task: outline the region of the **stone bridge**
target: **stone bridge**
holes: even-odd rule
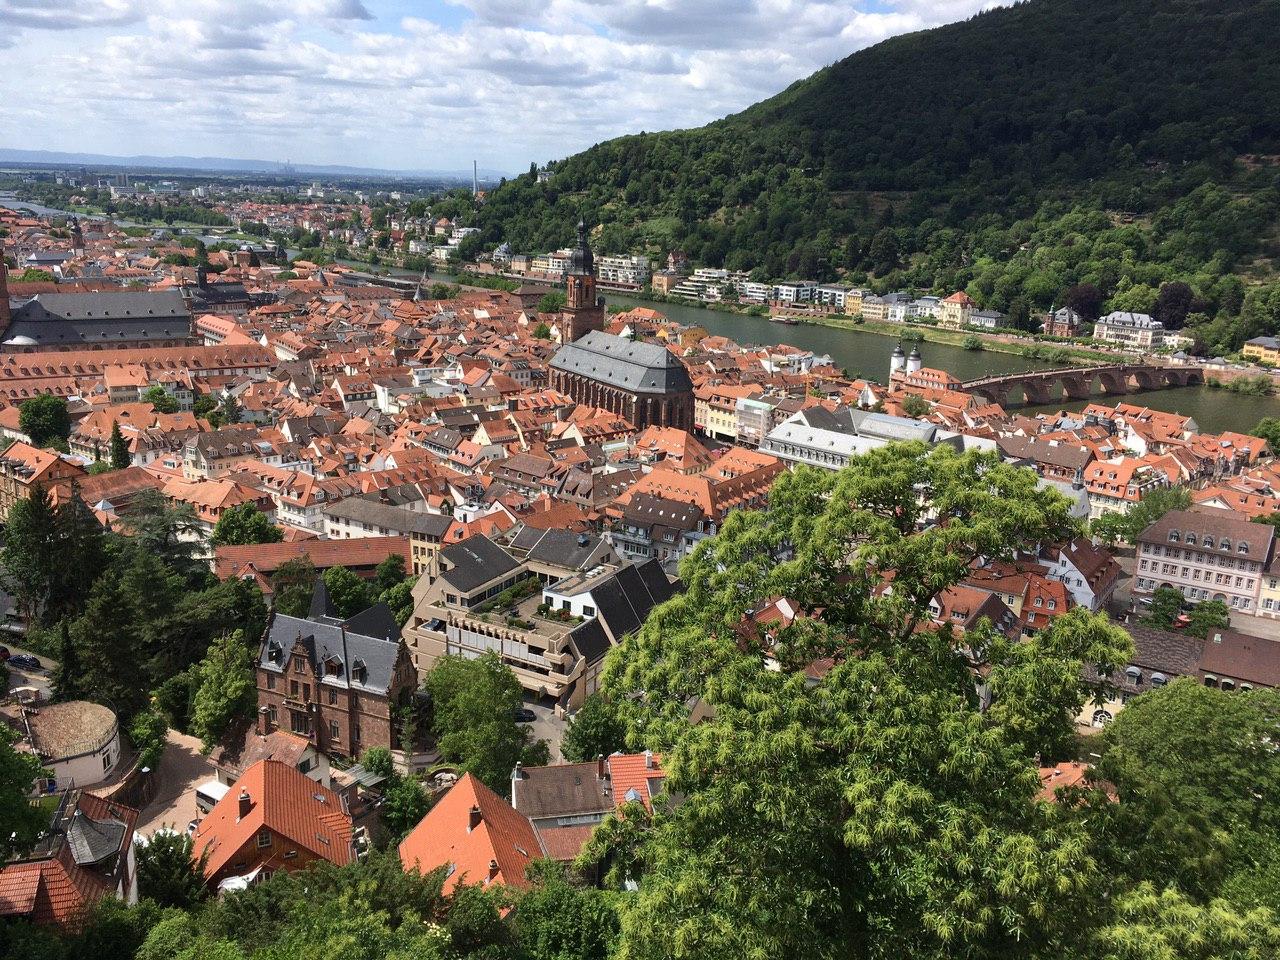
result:
[[[960,389],[981,396],[1007,407],[1011,392],[1021,388],[1026,405],[1052,404],[1060,399],[1087,400],[1093,396],[1095,383],[1100,384],[1103,395],[1122,395],[1139,390],[1156,390],[1204,383],[1204,371],[1195,367],[1178,367],[1153,364],[1105,364],[1091,366],[1029,371],[1021,373],[991,376],[963,382]],[[1052,389],[1056,383],[1061,389],[1061,397],[1056,396]]]

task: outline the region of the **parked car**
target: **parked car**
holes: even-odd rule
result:
[[[533,723],[536,719],[536,714],[531,710],[527,708],[517,708],[514,712],[515,720],[520,723]]]
[[[34,656],[26,654],[17,654],[9,657],[8,662],[12,665],[22,668],[22,669],[35,670],[41,669],[42,665],[40,661]]]

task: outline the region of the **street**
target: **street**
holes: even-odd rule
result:
[[[10,650],[10,656],[24,654],[36,657],[41,663],[40,670],[29,670],[7,663],[10,674],[9,687],[13,689],[19,687],[32,687],[40,691],[40,699],[45,700],[51,698],[52,686],[52,674],[58,664],[45,656],[7,642],[0,635],[0,644]]]

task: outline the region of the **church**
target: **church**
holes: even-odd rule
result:
[[[597,297],[593,255],[587,242],[585,223],[578,223],[578,245],[571,253],[565,270],[566,304],[559,324],[563,343],[550,362],[549,385],[581,404],[598,407],[617,414],[641,429],[652,425],[692,431],[694,406],[693,387],[686,366],[662,345],[634,341],[604,333],[605,318],[604,299]]]

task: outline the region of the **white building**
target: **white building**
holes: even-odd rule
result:
[[[600,282],[644,286],[649,283],[651,275],[651,265],[647,258],[640,256],[602,255],[596,257],[597,278]]]
[[[1095,339],[1116,343],[1139,349],[1152,349],[1163,345],[1164,337],[1163,324],[1146,314],[1121,311],[1114,311],[1096,321],[1093,335]]]

